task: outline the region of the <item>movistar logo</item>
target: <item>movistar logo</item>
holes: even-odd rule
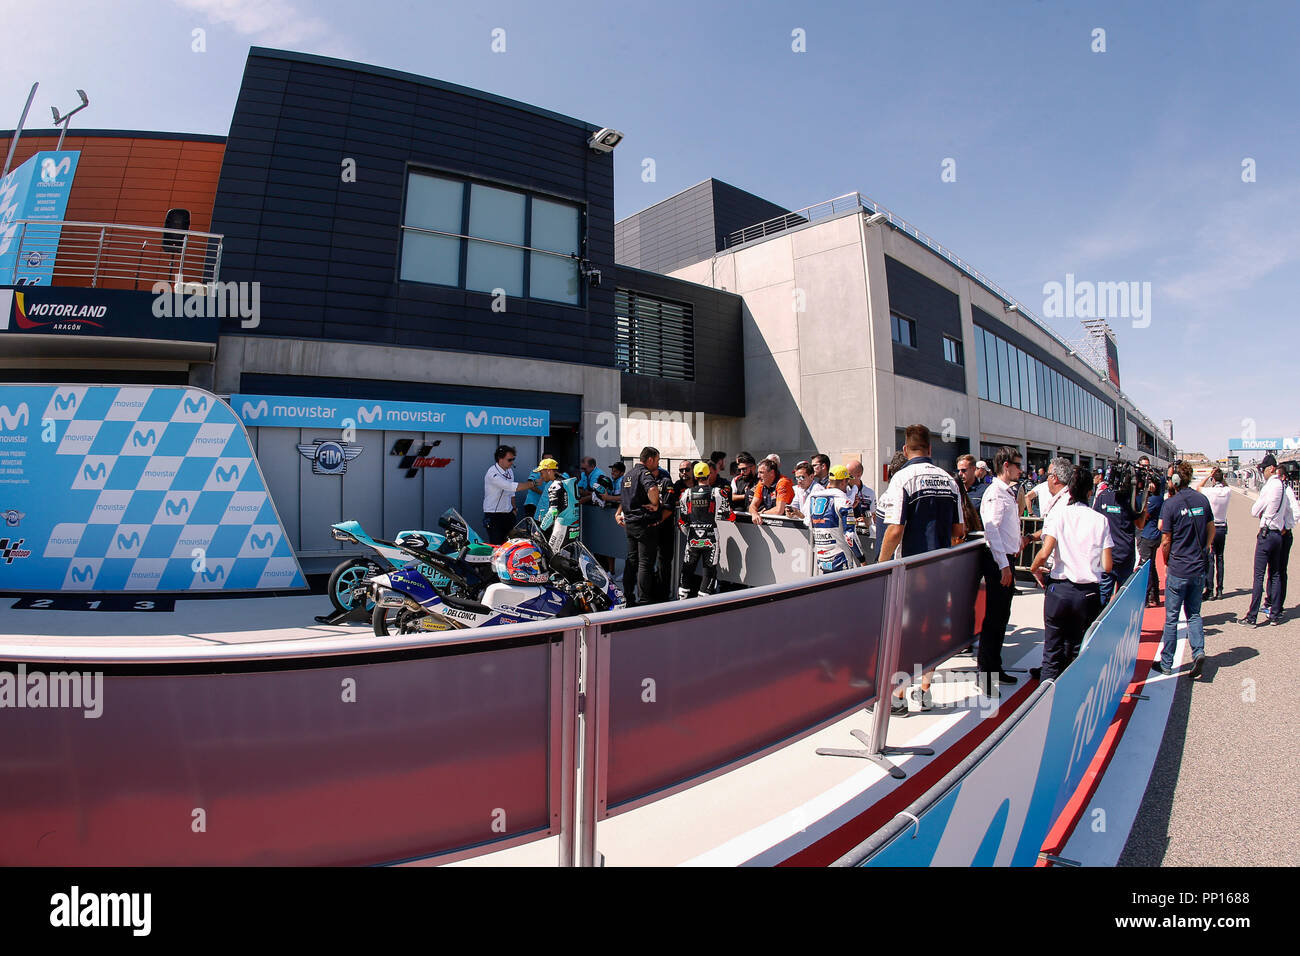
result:
[[[255,534],[250,535],[250,543],[256,549],[261,549],[269,547],[274,539],[273,533],[269,531],[260,536]]]
[[[47,157],[42,160],[40,177],[43,182],[48,183],[57,181],[59,175],[70,170],[71,161],[69,156],[65,156],[57,162],[51,157]]]
[[[140,545],[140,537],[138,532],[133,531],[129,537],[119,533],[117,537],[117,545],[120,550],[127,550]]]
[[[268,413],[268,405],[265,399],[258,401],[256,406],[246,401],[242,404],[241,415],[246,419],[256,419]]]
[[[219,565],[211,569],[206,569],[201,572],[201,576],[208,582],[214,582],[218,580],[224,581],[224,568]]]
[[[177,502],[165,501],[165,510],[167,514],[175,516],[189,512],[189,503],[187,499],[182,498]]]
[[[488,420],[488,414],[485,410],[481,410],[476,414],[472,412],[467,412],[465,418],[466,426],[472,428],[479,428],[486,424]]]
[[[89,465],[83,466],[83,477],[87,480],[97,480],[105,475],[106,469],[103,462],[99,462],[93,468]]]
[[[202,411],[206,411],[208,405],[206,396],[200,396],[197,400],[189,398],[184,399],[184,408],[187,413],[196,413]]]
[[[379,420],[382,414],[382,407],[377,404],[372,406],[369,410],[363,407],[358,407],[357,413],[357,417],[359,421],[369,424]]]
[[[71,576],[72,580],[83,583],[91,580],[93,576],[93,569],[89,564],[83,568],[71,568]]]
[[[67,410],[71,408],[75,408],[77,397],[75,393],[69,393],[65,395],[60,395],[56,394],[54,397],[54,407],[58,410]]]
[[[147,446],[155,443],[157,439],[154,429],[150,428],[145,434],[138,431],[133,432],[132,437],[132,442],[134,446],[139,447]]]
[[[6,430],[13,430],[19,427],[25,427],[29,422],[29,409],[27,403],[23,402],[13,411],[6,405],[0,405],[0,427]]]
[[[215,474],[219,482],[227,482],[238,478],[240,473],[238,465],[231,465],[229,469],[225,469],[219,466],[215,469]]]

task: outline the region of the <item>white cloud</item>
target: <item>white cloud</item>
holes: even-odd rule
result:
[[[179,6],[204,15],[213,23],[230,27],[262,44],[321,53],[326,55],[348,57],[348,43],[328,22],[304,13],[288,0],[172,0]]]

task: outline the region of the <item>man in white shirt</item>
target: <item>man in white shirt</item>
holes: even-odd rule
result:
[[[1067,494],[1069,482],[1075,466],[1064,457],[1056,457],[1049,462],[1045,481],[1036,486],[1025,496],[1025,507],[1035,500],[1038,501],[1040,516],[1045,520],[1057,504],[1068,498]],[[1031,541],[1041,541],[1044,532],[1040,529],[1032,534]]]
[[[1014,564],[1025,543],[1021,530],[1015,487],[1022,472],[1022,456],[1017,448],[1003,447],[993,456],[996,476],[981,498],[980,511],[987,549],[982,568],[986,589],[985,615],[979,639],[978,668],[981,688],[987,696],[993,696],[992,683],[995,674],[1000,682],[1011,684],[1018,682],[1003,670],[1002,649],[1015,588]]]
[[[811,490],[820,486],[813,483],[813,465],[807,461],[801,461],[794,466],[794,498],[786,511],[787,516],[798,518],[805,518],[807,513],[806,500]]]
[[[1047,592],[1044,599],[1044,647],[1042,669],[1031,669],[1031,676],[1044,680],[1057,678],[1077,655],[1087,629],[1101,613],[1100,586],[1102,574],[1113,569],[1113,545],[1109,523],[1105,516],[1089,507],[1094,477],[1088,468],[1077,467],[1070,476],[1068,503],[1054,506],[1044,524],[1042,548],[1031,566],[1031,572]],[[1043,569],[1052,554],[1056,554],[1050,582],[1044,580]]]
[[[1285,608],[1288,579],[1288,568],[1293,538],[1293,529],[1300,521],[1300,504],[1286,473],[1287,465],[1300,472],[1295,461],[1278,464],[1277,477],[1283,482],[1285,503],[1284,510],[1290,509],[1289,520],[1284,520],[1284,529],[1282,533],[1282,545],[1278,563],[1277,574],[1279,580],[1276,586],[1279,608]],[[1264,613],[1272,621],[1274,614],[1271,605],[1265,604]],[[1269,594],[1274,586],[1271,575],[1264,592]]]
[[[871,488],[865,485],[863,478],[863,467],[861,461],[856,459],[848,462],[847,467],[849,478],[845,491],[849,507],[856,516],[868,516],[874,511],[876,498],[875,494]]]
[[[1206,575],[1203,599],[1221,599],[1224,576],[1224,554],[1227,531],[1227,512],[1232,492],[1224,480],[1221,469],[1216,468],[1195,487],[1210,503],[1216,535],[1207,551]]]
[[[1270,620],[1273,625],[1279,625],[1282,611],[1280,589],[1281,581],[1280,564],[1283,548],[1283,533],[1290,527],[1293,520],[1285,486],[1280,477],[1275,456],[1266,453],[1259,468],[1266,479],[1251,512],[1260,521],[1255,552],[1251,603],[1245,616],[1238,619],[1238,623],[1255,627],[1267,571],[1269,579],[1268,604],[1272,611]]]
[[[494,545],[503,543],[516,522],[514,495],[519,491],[534,490],[538,485],[533,481],[515,482],[513,464],[516,458],[516,450],[513,446],[501,445],[495,450],[495,464],[487,469],[484,479],[484,528],[488,541]]]

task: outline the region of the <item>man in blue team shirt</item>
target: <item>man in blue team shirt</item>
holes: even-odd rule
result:
[[[1160,533],[1158,521],[1163,503],[1164,488],[1157,475],[1146,487],[1147,496],[1145,508],[1145,518],[1136,542],[1138,551],[1138,566],[1154,558],[1156,550],[1160,544]],[[1148,581],[1146,607],[1154,607],[1159,605],[1159,578],[1157,569],[1153,566]],[[1143,455],[1139,460],[1139,466],[1150,467],[1150,459]]]
[[[1210,503],[1204,495],[1190,487],[1193,471],[1191,464],[1181,461],[1176,463],[1169,482],[1174,493],[1163,503],[1159,519],[1162,541],[1161,548],[1166,564],[1166,611],[1160,659],[1152,664],[1152,671],[1171,674],[1180,608],[1186,611],[1188,637],[1193,655],[1193,665],[1189,677],[1194,679],[1201,674],[1204,663],[1204,636],[1201,612],[1206,550],[1213,542],[1215,531]]]
[[[951,547],[964,538],[966,530],[962,513],[960,492],[954,479],[933,463],[930,457],[931,433],[925,425],[910,425],[905,431],[904,451],[908,459],[905,467],[892,477],[886,495],[881,498],[885,528],[879,560],[883,562],[890,560],[900,545],[903,557]]]
[[[1117,485],[1113,482],[1097,494],[1092,507],[1108,519],[1113,543],[1113,569],[1102,574],[1100,585],[1100,606],[1105,607],[1117,591],[1123,586],[1134,570],[1134,560],[1136,533],[1146,526],[1148,519],[1148,509],[1144,508],[1141,514],[1135,514],[1132,501],[1133,493],[1131,481],[1127,479]]]

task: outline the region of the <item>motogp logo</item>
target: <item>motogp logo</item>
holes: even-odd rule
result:
[[[296,446],[302,456],[312,462],[314,475],[342,475],[346,473],[347,462],[358,456],[364,450],[362,445],[348,442],[318,439],[311,443],[301,443]]]

